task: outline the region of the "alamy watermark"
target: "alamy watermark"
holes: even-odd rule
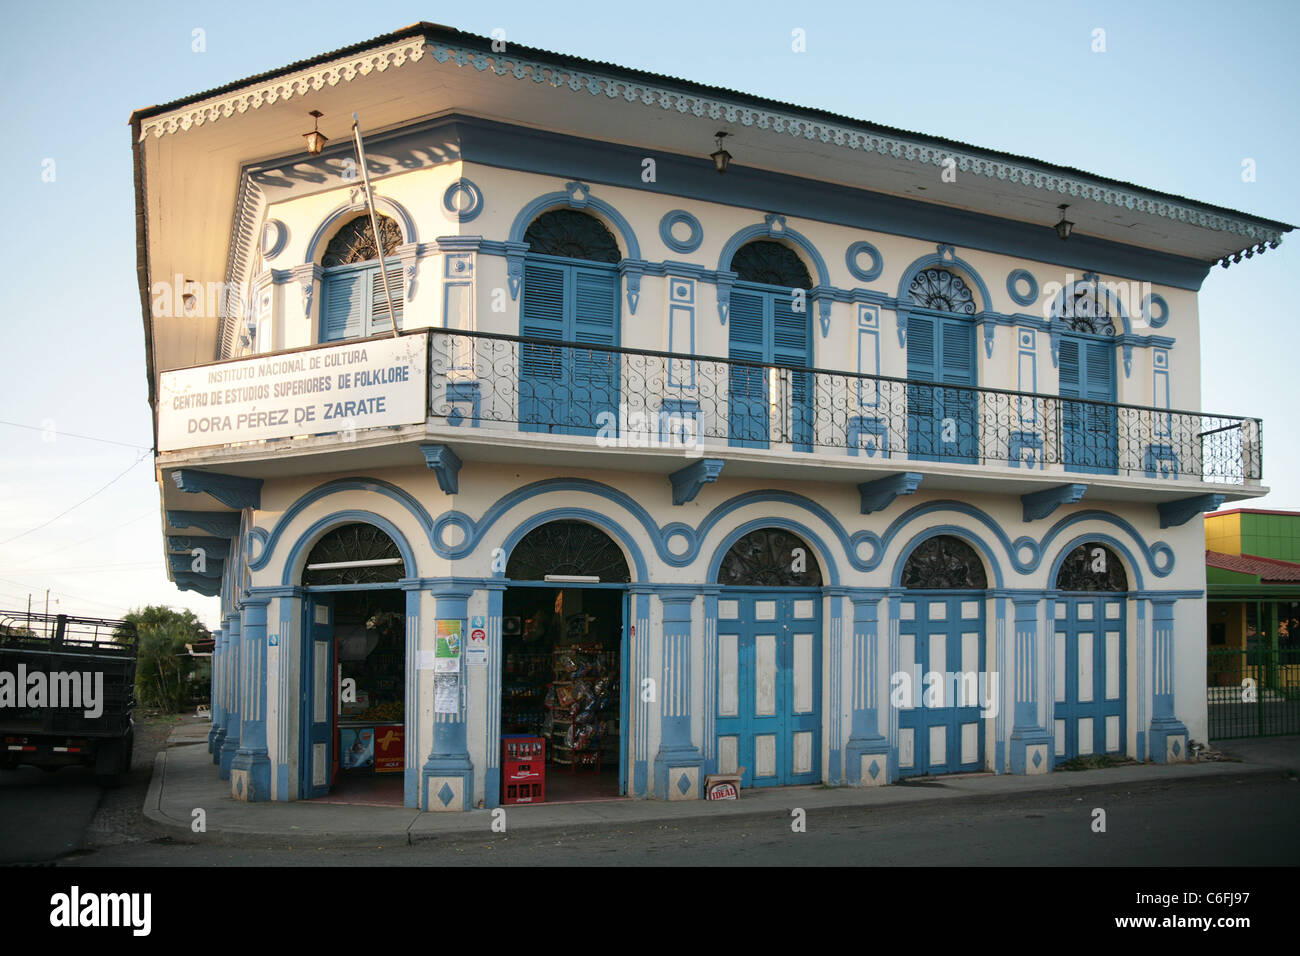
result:
[[[20,663],[16,672],[0,671],[0,708],[28,709],[32,708],[81,709],[87,719],[96,719],[103,714],[103,672],[58,672],[28,671],[26,665]]]

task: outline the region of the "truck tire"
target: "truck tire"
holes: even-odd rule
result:
[[[129,734],[121,738],[104,741],[96,754],[94,769],[98,784],[106,788],[116,788],[121,785],[124,763],[129,763],[133,735]]]

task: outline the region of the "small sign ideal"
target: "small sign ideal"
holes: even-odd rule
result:
[[[729,783],[717,783],[708,789],[707,796],[707,800],[734,800],[738,799],[738,792],[735,784]]]

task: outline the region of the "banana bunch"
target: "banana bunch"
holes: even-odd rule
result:
[[[359,715],[359,719],[365,720],[388,721],[402,720],[404,716],[404,703],[392,701],[372,706]]]

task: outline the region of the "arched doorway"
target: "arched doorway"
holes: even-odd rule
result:
[[[716,581],[719,585],[717,637],[716,749],[719,773],[737,773],[743,766],[742,787],[816,783],[820,778],[821,732],[821,571],[811,548],[797,534],[778,527],[754,529],[740,537],[723,556]]]
[[[394,324],[389,301],[400,325],[403,306],[402,266],[393,257],[403,240],[397,222],[386,216],[378,216],[387,270],[387,292],[380,267],[379,249],[369,215],[362,213],[344,224],[328,244],[322,256],[322,297],[319,341],[326,342],[391,332]]]
[[[530,247],[525,257],[520,336],[532,342],[521,344],[519,380],[519,416],[521,430],[568,434],[596,434],[602,413],[611,413],[617,421],[621,360],[619,352],[581,348],[585,345],[618,346],[620,339],[619,275],[616,267],[622,256],[612,233],[595,217],[579,210],[561,208],[540,214],[528,227],[523,237]],[[569,344],[555,346],[536,344],[537,339]]]
[[[1126,634],[1128,577],[1118,555],[1108,546],[1096,541],[1079,544],[1063,558],[1054,586],[1063,593],[1054,604],[1054,754],[1056,764],[1094,754],[1122,754],[1126,752],[1127,664]]]
[[[1067,472],[1113,474],[1117,472],[1118,458],[1116,345],[1116,307],[1111,303],[1109,293],[1099,288],[1095,281],[1078,282],[1063,292],[1057,303],[1054,318],[1059,325],[1058,365],[1063,459]]]
[[[626,669],[626,587],[631,578],[627,559],[615,539],[591,522],[565,519],[546,522],[528,531],[511,550],[504,572],[510,583],[503,595],[500,730],[505,746],[501,798],[505,804],[606,799],[626,793],[625,711],[622,676]],[[535,756],[540,748],[546,767],[521,765],[512,752]]]
[[[937,535],[920,542],[905,561],[900,582],[906,591],[900,603],[899,640],[899,671],[905,675],[906,692],[899,706],[899,770],[901,776],[978,771],[984,769],[985,736],[981,725],[981,689],[987,701],[985,591],[988,585],[984,565],[972,546],[954,535]]]
[[[335,797],[403,805],[408,674],[405,594],[397,584],[408,572],[396,542],[382,529],[366,522],[350,522],[327,531],[308,552],[301,582],[306,591],[301,683],[301,737],[299,791],[301,798]]]
[[[761,238],[741,246],[734,255],[729,267],[738,277],[731,294],[728,314],[729,358],[763,365],[729,365],[729,443],[734,446],[767,448],[773,432],[773,416],[777,417],[776,440],[791,442],[797,450],[810,451],[813,434],[812,375],[805,371],[779,372],[778,368],[807,369],[812,365],[812,308],[805,292],[814,286],[806,266],[793,249],[776,241]]]
[[[978,455],[978,407],[976,350],[973,318],[977,310],[973,293],[960,275],[942,268],[929,268],[916,273],[906,290],[911,304],[907,321],[907,379],[931,384],[908,385],[908,446],[910,458],[975,463]]]

